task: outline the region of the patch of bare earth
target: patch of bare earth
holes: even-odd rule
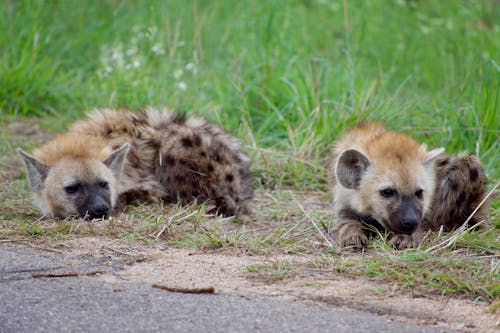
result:
[[[127,264],[123,271],[108,272],[98,277],[110,283],[127,281],[151,284],[158,284],[174,288],[195,289],[213,287],[216,293],[226,293],[239,294],[245,297],[260,295],[273,296],[293,300],[305,300],[323,303],[387,315],[392,319],[461,330],[467,332],[498,332],[499,315],[485,312],[485,306],[472,301],[444,296],[427,295],[420,292],[412,292],[398,286],[363,278],[352,278],[341,275],[333,269],[311,269],[311,264],[318,260],[318,256],[311,254],[299,255],[291,254],[257,255],[217,253],[195,250],[170,248],[160,245],[148,246],[137,244],[124,243],[115,239],[103,237],[84,237],[64,242],[64,247],[58,246],[56,251],[72,255],[81,255],[104,256],[124,260]],[[292,271],[284,277],[276,281],[253,276],[249,271],[249,267],[286,262]]]

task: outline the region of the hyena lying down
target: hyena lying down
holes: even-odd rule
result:
[[[33,152],[34,157],[18,149],[24,160],[34,194],[34,201],[42,215],[62,217],[74,215],[90,218],[105,218],[125,205],[162,200],[184,204],[195,201],[202,202],[208,200],[214,207],[213,212],[231,216],[243,216],[249,214],[249,206],[252,195],[251,177],[249,167],[249,158],[242,152],[240,143],[235,137],[199,118],[189,117],[166,110],[148,109],[141,111],[104,109],[91,112],[86,120],[74,123],[67,133],[58,136]]]
[[[400,133],[387,131],[383,126],[375,123],[369,123],[357,127],[347,132],[334,146],[331,164],[329,168],[334,198],[334,224],[332,232],[337,242],[342,246],[366,247],[370,229],[387,230],[393,234],[392,241],[399,249],[418,245],[420,236],[423,231],[443,228],[447,231],[463,224],[471,213],[476,209],[486,194],[485,177],[479,160],[471,154],[463,153],[452,157],[442,156],[444,149],[440,148],[429,151],[410,137]],[[482,205],[469,223],[474,224],[487,217],[487,205]]]

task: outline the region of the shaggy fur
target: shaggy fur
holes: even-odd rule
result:
[[[107,176],[106,181],[113,183],[110,190],[117,193],[111,201],[114,210],[120,209],[127,205],[160,200],[185,204],[195,201],[200,202],[209,201],[214,207],[213,212],[231,216],[241,216],[249,214],[252,191],[248,157],[242,152],[239,140],[221,129],[199,118],[191,117],[165,110],[159,110],[150,108],[139,112],[123,109],[119,110],[109,109],[95,110],[88,115],[88,119],[74,123],[67,133],[55,138],[34,152],[34,158],[50,171],[64,160],[91,161],[103,161],[112,152],[122,147],[128,150],[124,164],[117,174],[114,180]],[[57,214],[52,207],[46,194],[52,188],[62,187],[56,180],[48,183],[46,178],[38,194],[39,208],[43,206],[55,215],[64,216],[68,214]],[[63,167],[58,169],[58,173],[72,172]],[[75,178],[86,180],[87,176],[76,174]],[[60,190],[59,196],[67,195]]]
[[[437,162],[435,168],[437,180],[437,186],[432,206],[423,223],[421,229],[422,231],[443,229],[445,231],[450,231],[462,225],[469,217],[484,199],[487,192],[485,175],[481,163],[477,157],[469,153],[462,153],[455,156],[445,156],[440,158]],[[469,225],[474,225],[488,218],[489,201],[485,201],[468,222]]]
[[[392,240],[399,249],[418,245],[418,235],[429,229],[439,229],[442,225],[445,230],[450,230],[462,224],[485,196],[484,174],[477,158],[468,154],[462,154],[455,157],[440,157],[443,148],[427,151],[425,145],[421,145],[411,138],[401,133],[387,131],[381,124],[369,123],[357,127],[349,131],[335,144],[329,169],[330,181],[333,187],[335,223],[332,230],[335,239],[342,246],[351,246],[362,247],[366,246],[371,229],[387,230],[393,234]],[[471,223],[475,223],[486,216],[487,209],[485,205],[475,216]]]

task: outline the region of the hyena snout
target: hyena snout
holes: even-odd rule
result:
[[[418,227],[421,221],[421,215],[418,209],[415,204],[414,200],[410,199],[403,199],[400,204],[399,208],[392,214],[391,219],[391,226],[394,232],[398,233],[407,234],[412,234]]]
[[[92,219],[97,218],[107,218],[109,215],[111,206],[104,199],[97,197],[99,198],[95,198],[94,202],[92,204],[89,208],[88,214]]]
[[[78,211],[80,216],[91,219],[95,219],[108,218],[110,214],[112,209],[110,201],[108,197],[103,195],[89,195],[87,198],[79,208]]]
[[[401,224],[405,229],[409,229],[413,230],[416,229],[420,221],[415,211],[410,209],[403,213],[404,214],[401,219]]]

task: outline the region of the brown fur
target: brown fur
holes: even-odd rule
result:
[[[335,238],[341,246],[352,245],[358,247],[366,246],[369,229],[387,230],[393,234],[392,240],[399,249],[417,245],[419,233],[429,229],[439,229],[442,225],[445,230],[450,230],[462,224],[485,195],[484,176],[480,163],[474,155],[464,154],[454,157],[438,157],[442,149],[429,151],[410,137],[400,133],[387,131],[381,124],[369,123],[354,128],[346,133],[335,145],[329,170],[329,178],[333,186],[335,223],[332,230]],[[486,216],[486,208],[481,208],[472,223]],[[387,197],[384,193],[386,189],[390,190]],[[408,221],[413,222],[408,227]]]
[[[113,151],[128,143],[130,146],[122,172],[115,181],[116,199],[113,203],[114,209],[122,209],[125,205],[162,200],[184,204],[196,201],[200,202],[209,201],[214,207],[213,212],[238,216],[250,214],[249,206],[252,195],[251,181],[248,157],[242,153],[240,142],[231,135],[217,127],[195,117],[189,118],[183,115],[165,110],[148,109],[138,112],[125,109],[120,110],[104,109],[90,112],[88,119],[76,122],[70,127],[69,132],[57,137],[34,152],[36,159],[51,168],[62,160],[92,160],[102,161]],[[46,192],[58,184],[45,182],[45,188],[40,192]],[[66,172],[61,168],[60,173]]]
[[[462,153],[455,156],[445,156],[440,158],[437,162],[435,167],[437,180],[437,186],[434,200],[429,213],[424,221],[421,230],[438,230],[442,228],[445,231],[450,231],[462,225],[469,217],[484,199],[487,191],[486,184],[486,178],[481,163],[477,157],[469,153]],[[489,201],[485,201],[468,221],[468,225],[474,225],[488,218]]]

